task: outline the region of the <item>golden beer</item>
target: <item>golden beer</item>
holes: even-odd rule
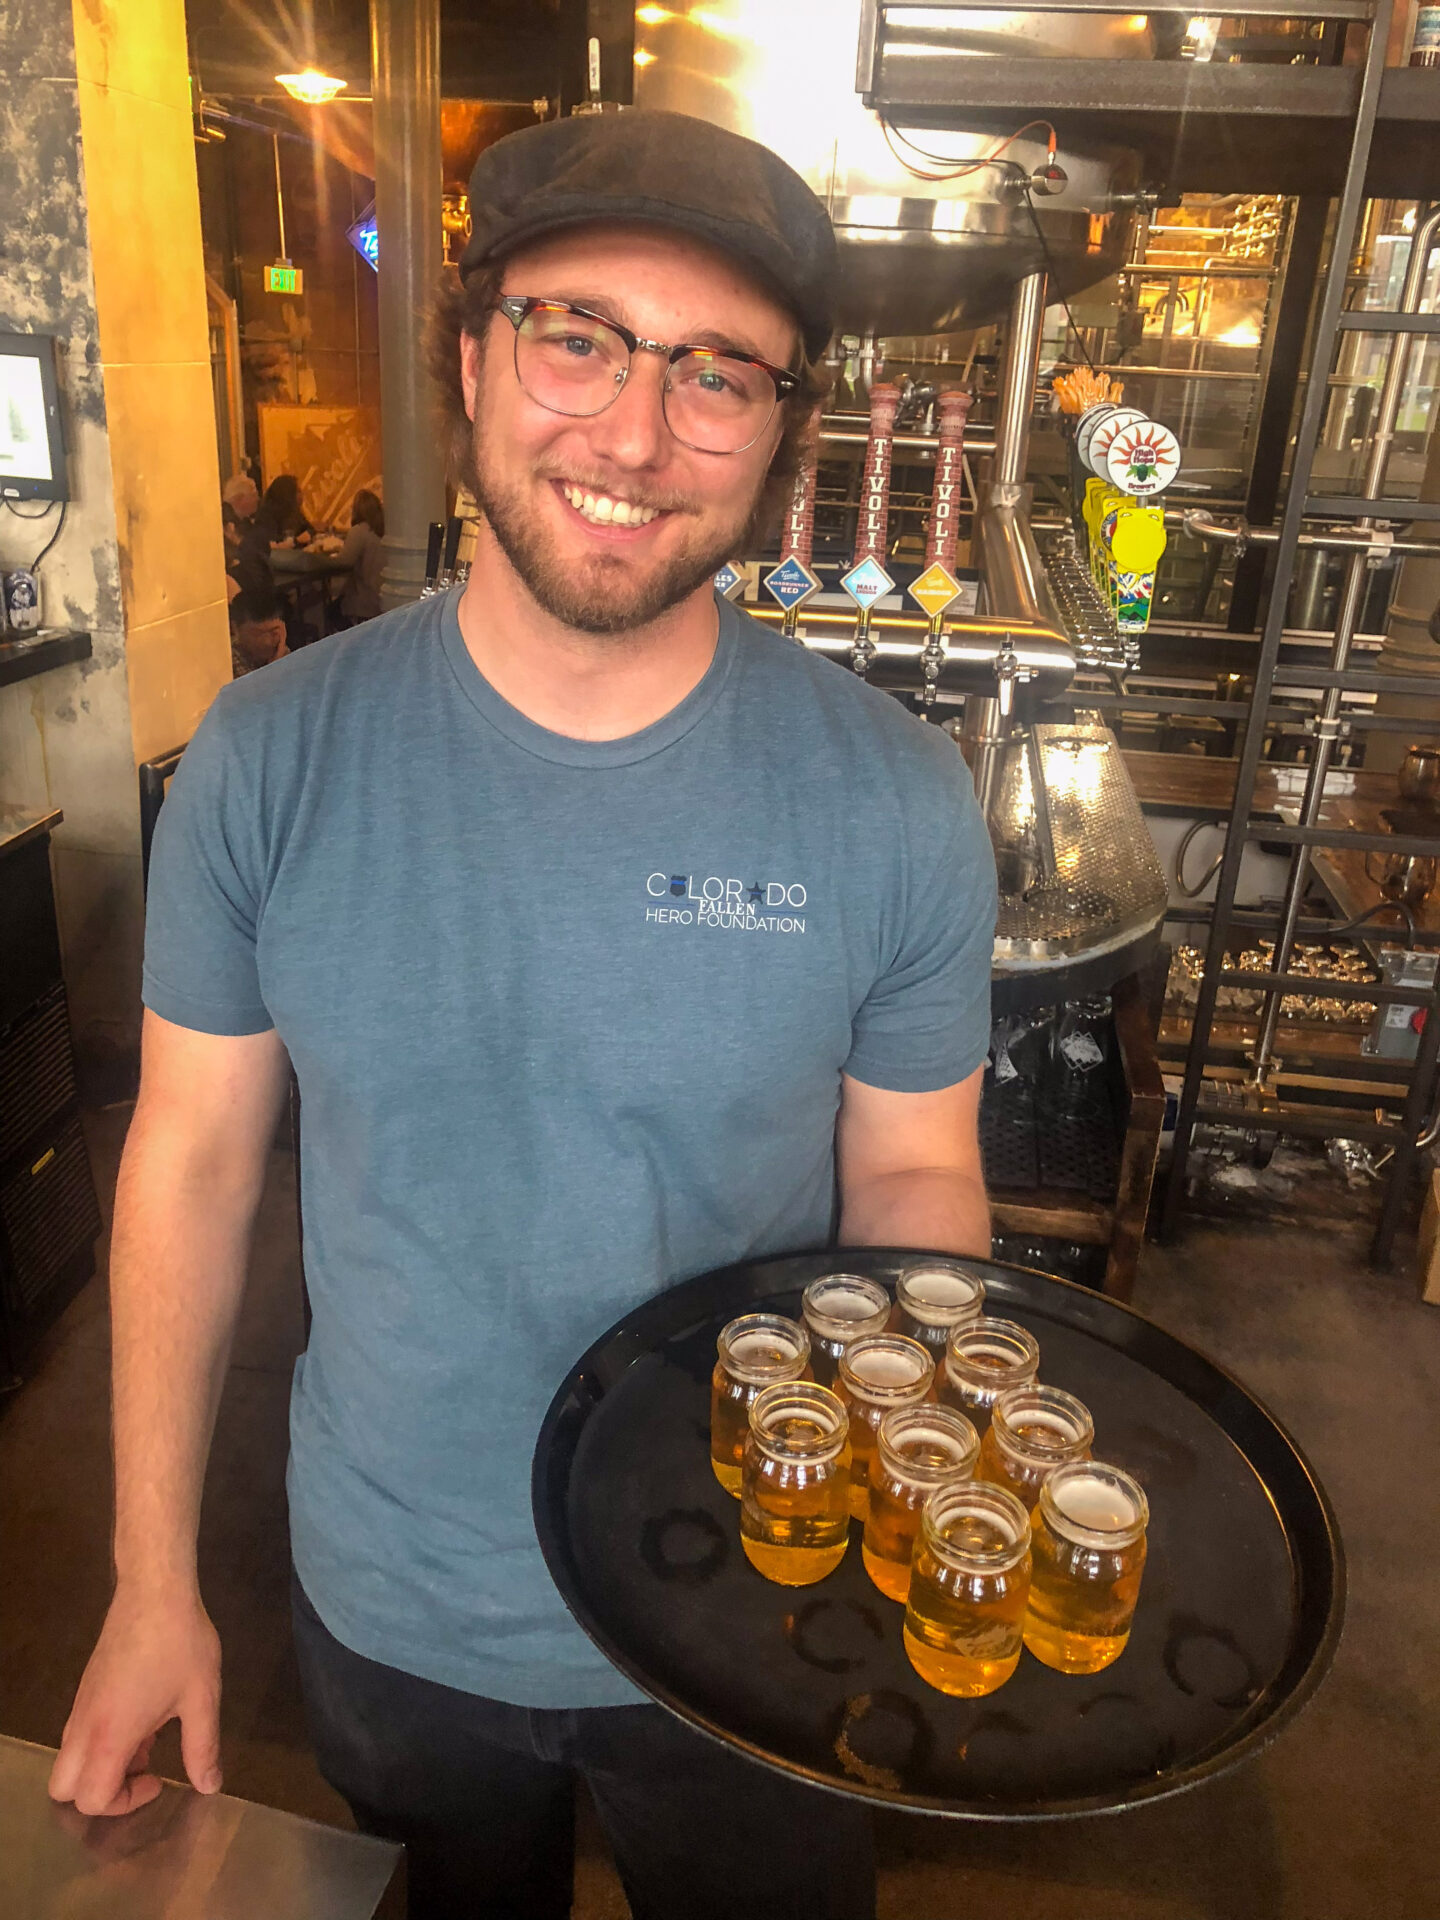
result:
[[[921,1344],[904,1336],[872,1333],[852,1342],[842,1354],[836,1389],[847,1408],[850,1420],[851,1466],[851,1514],[864,1521],[869,1509],[870,1465],[881,1420],[892,1411],[917,1405],[931,1395],[935,1369],[933,1359]]]
[[[937,1487],[972,1477],[980,1444],[971,1421],[947,1408],[924,1404],[886,1414],[880,1425],[870,1467],[870,1498],[862,1545],[863,1563],[874,1585],[889,1598],[903,1604],[908,1596],[913,1550],[925,1501]]]
[[[809,1363],[809,1339],[804,1327],[780,1315],[757,1313],[739,1317],[724,1328],[717,1341],[717,1359],[711,1381],[710,1447],[712,1468],[721,1485],[735,1498],[740,1496],[742,1455],[749,1428],[749,1407],[764,1386],[802,1377]]]
[[[1016,1669],[1022,1642],[1022,1626],[1031,1579],[1030,1522],[1018,1499],[1001,1489],[970,1480],[941,1487],[926,1502],[915,1550],[903,1632],[904,1649],[921,1679],[946,1694],[965,1697],[988,1694],[1004,1684]]]
[[[902,1270],[896,1285],[896,1302],[889,1329],[917,1340],[931,1351],[938,1370],[943,1365],[948,1339],[956,1327],[973,1323],[982,1316],[985,1294],[984,1280],[959,1261],[931,1261]]]
[[[843,1558],[848,1544],[850,1458],[847,1411],[838,1397],[827,1388],[800,1381],[771,1385],[760,1392],[750,1407],[750,1429],[743,1456],[740,1525],[742,1549],[765,1578],[786,1586],[810,1585],[831,1573]]]
[[[1148,1504],[1141,1486],[1123,1470],[1098,1462],[1082,1460],[1055,1468],[1042,1487],[1033,1530],[1033,1573],[1024,1626],[1024,1644],[1045,1664],[1064,1673],[1088,1675],[1116,1661],[1127,1644],[1145,1564]]]
[[[1015,1322],[999,1318],[984,1317],[954,1329],[948,1341],[944,1367],[937,1381],[937,1399],[967,1416],[982,1436],[989,1424],[994,1403],[1007,1388],[1033,1382],[1038,1374],[1039,1350],[1035,1338]]]
[[[977,1478],[1000,1485],[1018,1497],[1028,1513],[1034,1510],[1046,1480],[1059,1465],[1088,1458],[1095,1431],[1090,1413],[1076,1397],[1053,1387],[1032,1385],[1008,1389],[995,1403],[990,1426],[982,1441]]]
[[[833,1386],[837,1377],[840,1356],[853,1339],[884,1331],[892,1309],[889,1294],[880,1283],[858,1275],[834,1274],[818,1278],[805,1289],[802,1304],[803,1317],[810,1336],[812,1373],[818,1384]]]

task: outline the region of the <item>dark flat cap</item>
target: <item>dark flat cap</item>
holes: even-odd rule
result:
[[[483,152],[471,175],[469,194],[472,234],[459,263],[462,277],[546,234],[599,220],[636,221],[666,226],[708,243],[741,262],[798,317],[809,356],[821,354],[833,329],[839,260],[831,222],[818,198],[791,167],[765,146],[699,118],[664,111],[632,109],[547,122],[506,137]]]

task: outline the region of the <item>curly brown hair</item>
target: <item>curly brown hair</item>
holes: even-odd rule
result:
[[[429,331],[429,361],[439,406],[448,474],[452,482],[477,492],[472,424],[466,412],[461,375],[461,339],[465,334],[482,341],[503,289],[503,263],[491,263],[476,269],[463,284],[454,269],[448,270],[438,293]],[[801,385],[782,404],[785,422],[747,536],[749,544],[764,543],[777,529],[791,495],[796,473],[813,450],[819,410],[834,380],[822,358],[805,361],[798,370]]]

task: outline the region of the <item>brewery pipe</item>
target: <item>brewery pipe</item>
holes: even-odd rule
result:
[[[869,438],[868,415],[836,413],[822,415],[818,439],[824,444],[866,446]],[[933,433],[895,433],[892,438],[892,446],[898,451],[935,453],[939,444],[938,435]],[[995,451],[995,439],[992,430],[984,427],[972,429],[967,425],[965,439],[965,454],[989,454]]]
[[[995,430],[995,459],[993,478],[998,486],[1019,486],[1025,481],[1030,425],[1038,375],[1047,281],[1044,271],[1023,275],[1016,284],[1010,308]]]
[[[986,490],[975,520],[987,614],[993,621],[1044,628],[1063,635],[1066,629],[1054,604],[1029,522],[1027,489],[994,482]]]
[[[1303,532],[1297,537],[1300,548],[1341,551],[1377,558],[1414,555],[1440,558],[1440,541],[1391,539],[1387,534],[1364,534],[1335,530],[1321,533]],[[1205,541],[1234,545],[1242,551],[1250,544],[1268,546],[1278,544],[1279,528],[1252,528],[1243,519],[1231,524],[1215,520],[1204,508],[1166,509],[1165,522]]]

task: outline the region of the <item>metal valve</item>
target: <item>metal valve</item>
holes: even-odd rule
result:
[[[857,636],[850,653],[850,665],[853,672],[863,678],[867,675],[869,667],[877,652],[876,644],[871,638],[867,629]]]
[[[937,697],[939,676],[946,659],[945,649],[937,637],[932,636],[919,656],[923,678],[922,703],[928,707],[934,704]]]
[[[1029,679],[1029,674],[1023,674],[1015,655],[1012,642],[1008,636],[995,658],[994,667],[997,684],[998,709],[1001,719],[1008,720],[1012,717],[1016,682],[1023,677]]]

